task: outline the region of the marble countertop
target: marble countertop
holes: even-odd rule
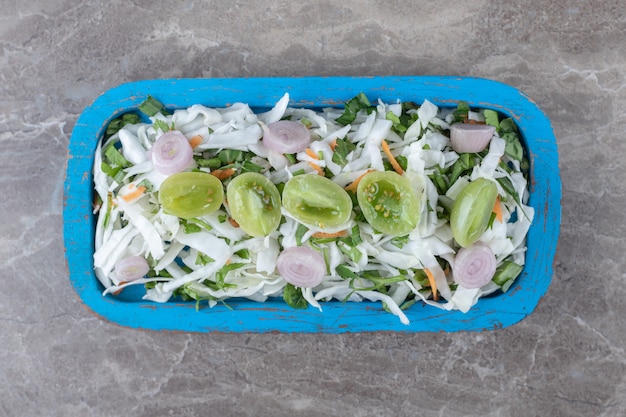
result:
[[[626,13],[620,1],[426,2],[294,1],[261,2],[243,1],[57,1],[3,2],[0,13],[0,206],[4,217],[0,229],[0,376],[0,414],[6,416],[198,416],[211,415],[234,416],[626,416],[626,346],[625,272],[626,228],[624,170],[626,122]],[[480,333],[260,334],[205,334],[163,333],[123,328],[97,318],[84,307],[70,286],[63,244],[63,189],[69,137],[80,112],[104,91],[123,82],[166,77],[238,77],[303,75],[451,75],[484,77],[507,83],[525,92],[550,117],[559,146],[563,190],[561,235],[551,287],[532,315],[512,327]]]

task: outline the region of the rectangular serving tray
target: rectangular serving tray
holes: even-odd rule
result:
[[[203,332],[239,332],[330,333],[383,331],[402,332],[437,332],[480,331],[507,327],[523,319],[532,312],[549,287],[560,228],[561,206],[561,186],[556,139],[548,119],[532,100],[515,88],[495,81],[475,78],[423,76],[378,77],[229,78],[219,79],[161,79],[126,83],[105,92],[80,115],[71,135],[64,191],[64,242],[70,282],[82,302],[96,315],[103,319],[126,327],[164,331]],[[483,298],[468,312],[446,311],[418,302],[404,312],[410,320],[410,325],[401,324],[397,317],[383,310],[380,302],[323,302],[323,311],[310,307],[304,310],[293,310],[280,299],[262,303],[244,300],[229,300],[228,306],[202,307],[197,311],[195,302],[170,302],[161,304],[124,296],[102,295],[103,288],[95,277],[93,265],[95,215],[92,210],[93,193],[92,170],[95,148],[109,122],[123,113],[134,111],[148,95],[154,96],[169,109],[185,108],[197,103],[212,107],[224,107],[237,102],[247,103],[254,109],[270,109],[287,91],[293,107],[319,108],[333,106],[338,107],[362,91],[372,100],[381,99],[386,102],[413,101],[420,104],[426,99],[441,107],[454,107],[463,100],[472,107],[492,109],[514,119],[520,130],[530,162],[530,204],[535,210],[535,217],[528,234],[526,266],[509,291]]]

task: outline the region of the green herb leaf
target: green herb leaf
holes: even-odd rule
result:
[[[523,157],[523,147],[521,143],[517,134],[513,132],[507,132],[500,137],[506,141],[505,150],[505,154],[513,160],[522,161]]]
[[[181,224],[183,225],[184,231],[187,234],[197,233],[201,231],[202,230],[200,226],[196,224],[188,222],[188,221],[181,219]]]
[[[293,154],[284,154],[285,158],[288,160],[289,164],[295,164],[297,161],[296,156]]]
[[[457,108],[453,112],[454,120],[457,122],[462,122],[466,120],[468,116],[468,114],[470,110],[469,104],[466,102],[462,101],[457,104]]]
[[[295,309],[305,309],[308,307],[308,303],[302,294],[302,290],[289,283],[287,283],[284,289],[283,294],[283,298],[286,303],[291,307]]]
[[[252,172],[259,173],[263,171],[264,167],[249,161],[244,161],[241,166],[241,172],[243,173],[248,172]]]
[[[105,140],[106,139],[112,136],[116,133],[127,124],[136,124],[140,122],[140,119],[138,115],[134,113],[126,113],[112,120],[107,127],[104,136]]]
[[[243,151],[239,150],[229,149],[225,149],[220,152],[218,156],[221,161],[225,164],[233,164],[234,162],[238,162],[243,161]]]
[[[506,260],[497,268],[492,280],[498,285],[500,286],[502,291],[505,292],[508,290],[515,280],[523,270],[523,266],[508,260]]]
[[[351,282],[350,287],[357,290],[368,291],[377,291],[383,293],[387,293],[388,286],[393,283],[404,281],[407,279],[405,276],[399,275],[388,277],[382,277],[374,271],[368,271],[363,274],[365,279],[370,281],[374,284],[370,287],[366,287],[360,288],[354,286],[354,282]]]
[[[403,235],[405,236],[400,236],[394,237],[391,241],[392,244],[399,248],[401,248],[406,244],[408,243],[409,239],[409,235]]]
[[[154,187],[152,183],[148,180],[146,179],[144,179],[138,183],[137,186],[138,187],[144,187],[146,188],[146,192],[150,192],[152,191]]]
[[[471,154],[467,153],[463,153],[459,155],[459,159],[452,165],[450,177],[448,183],[448,187],[455,183],[458,178],[472,170],[475,164],[475,161]]]
[[[235,284],[226,284],[225,279],[228,273],[248,265],[247,263],[231,263],[223,266],[215,275],[215,284],[218,289],[222,289],[228,287],[235,287]]]
[[[515,124],[514,120],[510,118],[506,118],[499,123],[499,132],[500,134],[509,133],[518,133],[517,125]]]
[[[209,168],[214,169],[220,168],[222,165],[222,161],[218,158],[212,158],[206,159],[200,156],[194,156],[194,159],[199,167]]]
[[[337,241],[337,246],[340,250],[343,253],[350,258],[353,262],[357,263],[361,260],[362,254],[356,247],[349,244],[344,241],[339,241],[338,243]]]
[[[437,189],[439,195],[445,195],[449,187],[448,180],[444,173],[442,168],[437,167],[433,171],[428,177],[430,178]]]
[[[496,178],[496,180],[502,187],[507,194],[513,198],[515,202],[519,205],[521,205],[521,202],[520,197],[517,193],[511,181],[508,177],[498,177],[500,178]]]
[[[371,107],[371,104],[366,95],[362,92],[358,94],[358,95],[346,102],[344,110],[341,116],[336,119],[337,122],[343,125],[347,125],[351,123],[355,120],[357,115],[360,110],[368,110],[368,114]]]
[[[349,268],[348,266],[341,264],[335,268],[335,270],[340,277],[344,279],[353,279],[358,277],[356,273]]]
[[[101,162],[101,170],[107,175],[117,182],[120,183],[122,182],[125,175],[125,174],[121,167],[116,167],[114,168],[105,162]]]
[[[488,125],[493,126],[497,129],[499,129],[499,115],[496,111],[489,109],[485,109],[484,111],[485,123]]]
[[[157,120],[154,120],[153,124],[156,129],[159,129],[164,133],[174,129],[174,124],[169,125],[164,121],[159,119],[155,119]]]
[[[109,162],[112,167],[116,167],[127,168],[132,165],[122,154],[116,147],[111,145],[107,147],[107,148],[104,152],[106,158]]]
[[[308,228],[302,224],[298,224],[295,235],[296,239],[296,243],[299,247],[302,243],[302,239],[307,231],[308,231]]]
[[[239,257],[243,259],[249,259],[250,257],[250,255],[248,249],[242,249],[240,250],[235,252],[234,254]]]
[[[163,115],[169,115],[170,113],[166,110],[164,105],[159,101],[153,97],[149,95],[138,107],[140,111],[149,117],[152,117],[159,113]]]
[[[195,265],[206,265],[215,261],[214,259],[204,253],[198,252],[195,263],[197,264]]]
[[[344,138],[345,139],[337,139],[335,149],[332,157],[332,161],[337,164],[343,167],[348,163],[347,157],[350,153],[356,149],[356,145]]]

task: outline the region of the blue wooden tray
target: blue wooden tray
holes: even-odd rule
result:
[[[97,316],[122,326],[163,331],[204,332],[321,332],[332,333],[385,331],[402,332],[479,331],[502,328],[520,321],[532,312],[550,285],[560,226],[561,206],[561,185],[556,141],[549,120],[539,108],[519,90],[498,82],[475,78],[426,76],[422,77],[333,77],[146,80],[124,84],[107,91],[81,114],[71,136],[64,192],[64,241],[70,281],[82,302]],[[323,304],[323,313],[316,309],[293,310],[281,300],[261,303],[243,300],[229,301],[229,306],[203,307],[197,312],[195,302],[170,302],[163,304],[142,301],[131,297],[102,296],[102,288],[93,271],[94,216],[92,212],[92,167],[95,148],[108,123],[120,114],[135,110],[148,95],[152,95],[172,109],[201,104],[212,107],[221,107],[240,101],[258,109],[269,108],[286,92],[290,94],[292,106],[311,107],[339,106],[362,91],[372,100],[421,102],[426,99],[441,107],[455,107],[459,101],[467,101],[471,106],[494,109],[514,119],[521,131],[531,165],[531,193],[529,204],[534,207],[536,214],[528,236],[527,262],[523,272],[508,292],[481,299],[468,313],[443,311],[417,302],[406,312],[411,325],[402,325],[397,317],[382,310],[380,303],[327,302]]]

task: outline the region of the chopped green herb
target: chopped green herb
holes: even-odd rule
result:
[[[106,148],[104,152],[105,157],[109,162],[112,167],[116,167],[127,168],[132,165],[122,154],[116,147],[111,145]]]
[[[470,109],[469,104],[466,102],[462,101],[457,104],[457,108],[453,111],[454,121],[458,122],[462,122],[466,120],[468,116]]]
[[[152,117],[159,113],[163,115],[168,115],[170,114],[162,103],[153,97],[149,95],[139,106],[139,110],[143,113],[149,117]]]
[[[358,275],[347,266],[342,264],[337,266],[335,270],[340,277],[344,279],[353,279],[358,277]]]
[[[196,224],[181,219],[181,224],[183,225],[184,231],[187,234],[197,233],[201,231],[202,230],[200,226]]]
[[[361,92],[356,96],[345,103],[345,107],[343,112],[341,116],[335,120],[342,125],[347,125],[351,123],[355,120],[357,115],[359,111],[364,110],[370,112],[372,107],[370,102],[366,95]]]
[[[299,247],[302,243],[302,239],[308,230],[308,228],[302,224],[299,223],[297,227],[295,235],[296,239],[296,243]]]
[[[308,307],[308,303],[302,294],[302,290],[289,283],[287,283],[284,289],[283,294],[283,298],[286,303],[291,307],[295,309],[305,309]]]
[[[496,284],[500,286],[503,292],[507,291],[515,280],[523,270],[523,266],[508,260],[505,260],[496,270],[493,280]]]
[[[250,255],[248,249],[242,249],[236,252],[235,251],[235,255],[243,259],[249,259],[250,257]]]
[[[392,244],[399,248],[403,248],[403,246],[407,244],[409,240],[409,235],[406,235],[402,236],[394,237],[391,241]]]
[[[484,110],[485,123],[488,125],[493,126],[497,129],[499,129],[499,115],[496,111],[488,109]]]
[[[196,265],[206,265],[210,263],[215,262],[215,260],[209,256],[203,253],[198,252],[198,254],[195,261]]]
[[[350,153],[356,149],[356,145],[351,142],[347,139],[337,139],[335,149],[333,153],[332,160],[335,163],[343,167],[348,163],[347,157]]]
[[[126,113],[112,120],[108,125],[105,132],[104,136],[105,140],[112,136],[116,133],[123,127],[128,124],[136,124],[140,122],[140,119],[138,115],[134,113]]]
[[[165,121],[157,119],[155,119],[153,124],[156,129],[160,129],[163,133],[167,132],[171,130],[175,130],[174,125],[175,124],[168,125]]]

